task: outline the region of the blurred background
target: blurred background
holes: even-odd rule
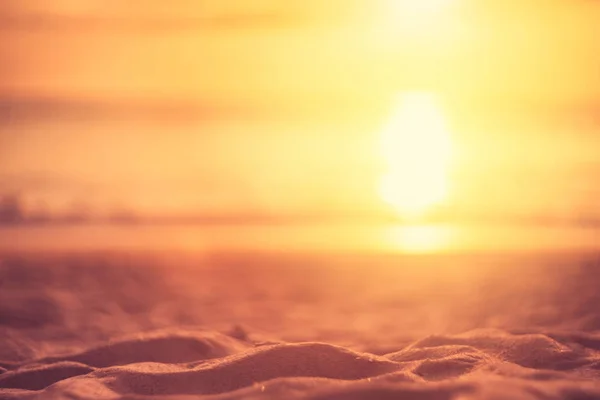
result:
[[[0,244],[3,249],[74,247],[182,247],[196,249],[247,247],[263,249],[380,249],[414,252],[492,248],[597,249],[600,244],[600,118],[600,2],[585,0],[476,1],[472,0],[377,0],[280,2],[273,0],[171,1],[63,0],[59,1],[21,0],[0,3]]]

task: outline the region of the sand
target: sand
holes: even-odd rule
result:
[[[16,254],[0,256],[0,399],[398,399],[600,399],[600,258],[593,255],[433,256],[283,255],[217,255],[97,254]]]

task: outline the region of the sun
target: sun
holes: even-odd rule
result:
[[[419,1],[411,0],[388,0],[387,3],[389,8],[397,15],[422,15],[435,13],[443,11],[449,7],[454,0],[417,0]]]
[[[379,34],[379,41],[393,43],[397,46],[399,38],[417,40],[445,37],[452,34],[455,27],[454,17],[459,0],[381,0],[378,2],[380,13],[376,29]]]
[[[409,219],[419,218],[446,199],[448,195],[449,168],[452,149],[451,136],[441,108],[433,94],[422,92],[410,92],[400,94],[391,119],[381,134],[380,149],[385,166],[385,171],[381,179],[379,190],[381,198],[393,207],[401,217]]]

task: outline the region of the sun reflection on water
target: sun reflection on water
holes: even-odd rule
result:
[[[430,225],[411,225],[409,226],[395,226],[387,228],[384,233],[386,245],[395,250],[407,253],[435,253],[451,249],[453,243],[454,233],[450,226]]]

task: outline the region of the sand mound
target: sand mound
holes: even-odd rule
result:
[[[410,346],[409,351],[445,348],[457,346],[468,346],[475,351],[480,350],[509,362],[526,367],[534,368],[561,369],[569,369],[586,363],[586,352],[582,349],[573,349],[566,346],[546,335],[538,334],[528,334],[516,335],[494,330],[477,331],[455,336],[434,336],[421,340]]]
[[[585,347],[580,336],[529,334],[513,334],[497,330],[480,330],[458,335],[429,337],[415,342],[400,351],[381,356],[356,352],[346,348],[320,343],[292,343],[256,346],[213,332],[161,332],[118,340],[77,354],[61,357],[48,357],[16,366],[0,375],[0,399],[60,398],[91,399],[131,398],[139,395],[166,399],[171,396],[200,395],[209,399],[269,398],[346,399],[427,399],[476,398],[509,393],[514,399],[545,398],[600,398],[600,351],[593,347]],[[595,337],[588,337],[589,343],[596,345]]]
[[[137,335],[132,339],[124,339],[90,349],[80,353],[58,357],[49,357],[37,361],[43,363],[52,363],[64,361],[72,361],[95,367],[105,367],[144,362],[171,363],[183,363],[227,356],[245,350],[249,345],[235,339],[215,332],[170,332],[166,331]]]
[[[66,362],[59,362],[46,365],[37,365],[27,366],[17,370],[8,372],[0,376],[0,387],[5,388],[20,388],[34,390],[42,389],[58,381],[72,377],[87,374],[95,369],[80,363]]]

